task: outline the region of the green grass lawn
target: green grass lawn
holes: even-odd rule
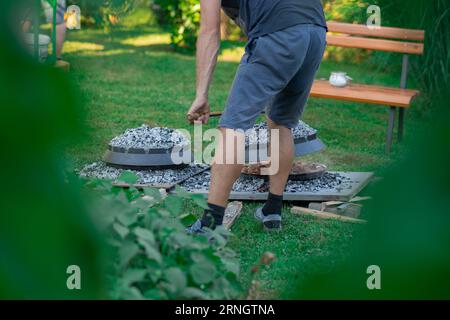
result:
[[[100,160],[109,140],[126,129],[144,124],[191,129],[185,120],[185,115],[195,95],[195,57],[174,53],[168,45],[169,35],[157,29],[140,28],[132,30],[116,30],[109,36],[98,30],[83,30],[69,33],[64,56],[71,63],[72,69],[70,76],[80,89],[80,93],[87,108],[86,129],[84,142],[69,149],[69,155],[77,167],[87,163]],[[250,203],[244,205],[244,213],[233,229],[235,235],[229,245],[240,254],[243,287],[248,287],[250,280],[250,269],[265,251],[272,251],[277,257],[276,261],[259,275],[260,283],[261,298],[285,298],[296,280],[320,268],[331,268],[344,259],[355,232],[360,228],[349,224],[296,217],[290,214],[288,204],[284,210],[284,232],[277,234],[267,234],[253,221],[252,214],[258,204]],[[395,144],[391,156],[384,155],[384,147],[387,119],[387,108],[326,100],[311,99],[302,119],[317,129],[319,136],[327,146],[326,150],[306,158],[324,163],[332,170],[348,170],[367,171],[376,170],[387,165],[396,157],[402,155],[402,145]],[[244,44],[227,42],[217,69],[210,96],[213,110],[223,110],[238,63],[238,57]],[[358,82],[398,86],[400,72],[393,74],[384,73],[377,66],[324,61],[317,78],[327,78],[331,71],[345,70]],[[407,113],[406,134],[420,127],[419,119],[413,113]],[[216,127],[218,119],[213,119],[207,128]]]

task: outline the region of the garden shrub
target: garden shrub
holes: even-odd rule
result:
[[[212,242],[205,237],[188,235],[185,230],[186,226],[196,220],[195,216],[183,212],[185,201],[192,201],[202,207],[207,206],[203,196],[192,196],[177,188],[177,195],[170,195],[164,198],[157,189],[147,189],[143,192],[133,188],[127,190],[112,187],[111,182],[97,181],[88,182],[86,186],[95,190],[103,200],[97,213],[98,222],[105,232],[110,251],[110,262],[108,276],[109,296],[113,299],[229,299],[236,298],[239,293],[238,279],[239,263],[234,252],[225,246],[228,233],[225,229],[218,229],[212,232]],[[131,172],[126,172],[118,179],[129,183],[136,182],[136,178]]]
[[[404,1],[376,0],[375,3],[381,7],[382,13],[383,25],[404,28],[425,30],[425,50],[423,55],[419,56],[411,56],[411,78],[416,82],[415,85],[421,89],[422,97],[428,101],[428,103],[421,103],[423,111],[430,111],[429,107],[432,103],[436,96],[443,95],[448,91],[448,85],[450,82],[450,29],[448,26],[450,19],[450,2],[447,0],[437,0],[433,1],[423,0],[413,0],[406,3]],[[389,67],[395,66],[398,70],[401,64],[401,59],[397,56],[397,60],[390,59],[388,57],[377,54],[373,59],[375,63]]]
[[[154,0],[154,4],[153,9],[159,18],[160,23],[167,25],[171,34],[171,43],[175,50],[182,52],[193,52],[195,49],[198,31],[200,23],[200,4],[198,0]]]
[[[325,16],[327,21],[335,21],[349,23],[365,24],[368,17],[366,13],[367,7],[371,4],[366,0],[326,0],[324,3],[324,8]],[[368,51],[359,49],[344,48],[340,47],[330,46],[326,49],[325,58],[340,62],[345,61],[350,61],[353,63],[359,63],[365,60],[369,57]]]
[[[104,27],[105,32],[109,32],[112,26],[118,23],[120,19],[130,12],[138,3],[142,2],[142,0],[79,0],[77,1],[69,1],[68,4],[73,4],[77,5],[81,8],[82,18],[82,25],[88,24]]]

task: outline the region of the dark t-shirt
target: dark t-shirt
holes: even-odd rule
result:
[[[241,28],[246,33],[249,38],[253,38],[284,29],[299,24],[315,24],[326,28],[326,23],[321,2],[321,0],[222,0],[222,5],[225,11]]]

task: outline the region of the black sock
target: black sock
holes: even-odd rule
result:
[[[201,220],[203,226],[213,229],[217,226],[218,226],[222,225],[225,212],[225,207],[223,207],[208,203],[208,205],[209,209],[205,209],[204,214]]]
[[[263,208],[262,207],[262,211],[264,215],[277,214],[281,214],[283,197],[282,195],[276,195],[269,192],[268,198]]]

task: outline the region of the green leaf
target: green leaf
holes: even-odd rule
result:
[[[197,288],[192,287],[188,287],[183,290],[180,295],[181,295],[182,298],[189,299],[197,299],[202,300],[207,299],[207,295],[201,290]]]
[[[215,265],[206,259],[201,263],[196,263],[194,264],[189,268],[193,281],[199,285],[207,284],[211,282],[215,277],[216,273],[216,269]]]
[[[161,202],[162,200],[162,196],[159,190],[155,188],[147,188],[144,190],[144,194],[148,196],[153,198],[156,202]]]
[[[123,284],[127,287],[137,282],[139,282],[143,281],[147,271],[144,269],[128,269],[123,276]]]
[[[164,272],[165,279],[172,284],[173,284],[176,289],[176,292],[179,292],[185,288],[187,284],[187,281],[186,276],[181,269],[174,267],[173,267],[166,269]]]
[[[137,221],[138,217],[138,216],[135,210],[126,210],[119,213],[116,218],[120,222],[124,225],[127,226],[129,226],[133,224]]]
[[[231,273],[237,276],[239,275],[240,266],[238,261],[234,259],[224,258],[222,258],[222,262],[226,270]]]
[[[182,211],[183,203],[183,199],[179,197],[173,196],[167,197],[164,203],[165,208],[174,216],[178,216]]]
[[[133,173],[130,171],[124,171],[117,179],[118,182],[121,182],[132,185],[136,183],[137,182],[139,178]]]
[[[196,195],[192,195],[192,200],[193,200],[195,204],[204,209],[208,209],[208,206],[206,198],[203,195],[199,194],[194,194]]]
[[[184,226],[187,226],[193,224],[197,219],[198,218],[194,215],[190,213],[186,213],[188,214],[184,214],[179,217],[181,222],[182,222]]]
[[[144,296],[146,299],[155,300],[160,300],[167,299],[167,295],[159,289],[154,288],[154,289],[147,290],[144,294]]]
[[[129,229],[126,227],[125,227],[119,223],[114,223],[113,226],[114,229],[119,236],[123,239],[129,234]]]
[[[126,287],[128,288],[123,288],[121,292],[121,298],[125,300],[144,300],[144,298],[139,290],[135,287]]]
[[[130,260],[136,256],[139,251],[139,249],[138,245],[131,241],[125,241],[123,245],[119,250],[119,252],[120,266],[123,267],[128,264]]]
[[[147,229],[146,229],[138,227],[134,229],[134,231],[135,235],[139,238],[147,241],[151,244],[155,244],[155,238],[153,233]]]
[[[191,195],[184,189],[177,185],[175,186],[176,196],[186,199],[192,198],[191,197]]]
[[[122,246],[122,243],[119,241],[115,239],[109,238],[111,239],[106,239],[106,243],[111,246],[114,247],[118,248]]]
[[[140,243],[143,247],[148,258],[154,260],[159,263],[162,263],[162,257],[160,252],[151,244],[147,241],[142,239],[138,239],[139,245]]]

